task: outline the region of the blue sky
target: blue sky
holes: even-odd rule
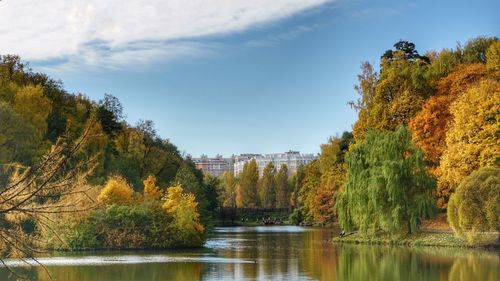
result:
[[[66,21],[56,22],[49,16],[43,17],[27,6],[1,8],[7,1],[0,3],[0,18],[15,14],[7,9],[40,18],[40,27],[30,25],[20,29],[31,34],[51,29],[47,35],[28,40],[17,34],[0,33],[0,40],[9,40],[0,52],[16,53],[29,60],[33,69],[46,72],[56,79],[61,79],[68,91],[83,93],[98,101],[106,92],[122,100],[128,121],[133,124],[140,119],[153,119],[161,136],[170,139],[182,151],[197,156],[203,153],[228,155],[248,152],[265,153],[293,150],[315,153],[328,137],[350,129],[357,115],[346,103],[357,98],[353,87],[362,61],[368,61],[376,65],[381,54],[400,39],[413,41],[421,54],[427,50],[456,47],[456,43],[481,35],[500,36],[499,1],[336,1],[318,0],[256,1],[259,6],[231,6],[220,0],[212,6],[202,4],[191,6],[172,0],[171,5],[163,7],[160,1],[155,1],[147,10],[131,6],[124,16],[128,23],[117,19],[110,25],[103,15],[113,12],[113,5],[99,6],[99,0],[91,7],[86,0],[83,5],[69,6],[63,1],[60,9],[71,12]],[[167,21],[165,14],[156,11],[174,11]],[[67,23],[79,23],[74,29]],[[27,3],[34,0],[18,0]]]

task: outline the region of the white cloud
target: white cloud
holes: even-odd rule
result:
[[[144,61],[154,58],[165,58],[196,54],[208,51],[197,41],[201,38],[237,32],[288,17],[312,8],[318,7],[333,0],[141,0],[2,0],[0,4],[0,54],[18,54],[26,60],[39,61],[56,59],[71,64],[82,64],[93,65],[104,60],[113,65],[119,65],[127,60]]]

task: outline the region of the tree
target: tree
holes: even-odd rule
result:
[[[224,188],[223,205],[224,207],[235,208],[236,208],[236,181],[232,172],[228,171],[225,171],[222,177],[222,184]]]
[[[353,127],[354,135],[357,140],[362,140],[366,131],[370,130],[394,130],[400,125],[407,125],[409,121],[416,113],[420,111],[422,105],[427,98],[433,95],[434,90],[430,82],[427,78],[429,70],[429,64],[422,59],[414,59],[415,52],[412,48],[413,44],[405,43],[400,46],[397,44],[402,49],[391,52],[389,57],[382,56],[380,75],[376,74],[370,65],[366,64],[363,65],[363,72],[358,78],[361,84],[355,88],[362,97],[355,103],[350,103],[358,112],[358,119]]]
[[[166,200],[163,206],[164,210],[170,215],[174,217],[174,222],[179,231],[179,235],[186,237],[185,241],[191,240],[194,245],[199,245],[202,240],[202,235],[204,231],[204,227],[200,221],[200,216],[197,210],[197,204],[195,196],[191,193],[185,193],[180,185],[168,187],[167,192]]]
[[[66,213],[77,213],[92,209],[96,205],[83,198],[88,198],[88,189],[85,185],[85,180],[91,172],[95,163],[93,158],[78,160],[78,155],[84,148],[88,139],[92,138],[91,130],[87,128],[78,139],[73,142],[67,142],[68,138],[60,138],[35,166],[29,167],[13,163],[2,163],[1,167],[3,175],[8,175],[9,180],[6,184],[2,183],[0,190],[0,263],[3,263],[2,257],[9,257],[20,258],[33,257],[34,253],[40,252],[47,241],[40,234],[49,232],[54,233],[52,216],[59,216]],[[15,276],[22,278],[16,272],[11,271]],[[79,207],[83,201],[86,207]]]
[[[100,99],[97,109],[97,117],[100,122],[104,132],[110,136],[116,135],[122,128],[121,122],[123,119],[123,107],[120,101],[115,97],[106,93],[104,97],[101,101]]]
[[[499,217],[500,211],[500,168],[496,167],[483,167],[464,178],[450,199],[447,210],[449,223],[457,235],[465,239],[470,243],[479,243],[484,239],[493,236],[491,235],[485,235],[485,232],[493,232],[494,239],[499,237],[500,229],[500,221]]]
[[[290,206],[290,190],[288,180],[288,169],[286,164],[282,164],[278,172],[275,177],[277,178],[275,180],[276,184],[276,207],[279,208],[289,208]]]
[[[487,59],[486,54],[488,49],[494,42],[498,42],[500,40],[495,37],[483,37],[479,36],[481,37],[474,38],[467,41],[462,50],[462,61],[465,63],[486,63]]]
[[[361,68],[362,73],[357,75],[358,81],[359,84],[354,87],[355,91],[357,92],[360,97],[355,101],[349,102],[349,105],[356,110],[358,114],[358,118],[353,127],[353,134],[356,139],[362,139],[369,126],[369,114],[373,105],[373,100],[375,96],[375,90],[378,79],[378,73],[374,71],[373,66],[367,62],[363,62]]]
[[[258,192],[260,201],[260,206],[264,208],[274,208],[276,205],[276,181],[275,177],[276,173],[276,169],[271,161],[269,162],[263,170],[263,174],[258,184]]]
[[[480,79],[486,75],[486,67],[482,64],[469,64],[467,65],[459,65],[448,75],[437,82],[437,95],[429,98],[424,104],[421,111],[412,118],[409,123],[409,127],[412,133],[413,141],[424,151],[425,159],[431,173],[435,176],[439,176],[438,168],[441,157],[446,147],[446,143],[445,138],[452,116],[449,109],[452,102],[456,100],[461,95],[469,88],[477,84]],[[445,198],[438,198],[438,205],[442,207],[445,206]]]
[[[486,59],[487,61],[486,66],[491,75],[498,80],[500,80],[500,40],[498,40],[491,44],[486,53]]]
[[[405,127],[401,126],[394,132],[368,132],[365,140],[354,145],[347,155],[346,160],[349,167],[344,189],[338,193],[336,207],[342,228],[347,231],[358,228],[362,233],[374,232],[380,229],[392,234],[403,232],[412,233],[416,230],[417,223],[420,218],[429,214],[433,206],[432,192],[435,186],[433,178],[429,176],[424,166],[422,152],[411,141],[410,133]]]
[[[237,199],[238,208],[255,208],[259,206],[258,190],[258,186],[259,174],[257,163],[254,158],[252,160],[245,163],[243,170],[240,176],[241,177],[238,190]]]
[[[464,177],[480,167],[487,166],[496,165],[500,152],[498,141],[500,113],[497,108],[500,108],[500,82],[492,80],[482,80],[479,84],[471,88],[453,102],[450,108],[453,120],[446,134],[446,147],[441,158],[439,169],[439,187],[438,194],[444,198],[448,198]]]
[[[144,186],[143,191],[143,192],[145,199],[152,200],[158,200],[162,197],[162,193],[159,187],[156,186],[156,179],[154,176],[150,175],[147,179],[143,181]]]
[[[111,176],[107,181],[104,187],[97,198],[101,202],[107,205],[116,204],[126,204],[132,202],[133,191],[132,187],[128,184],[124,178],[119,176]]]
[[[429,63],[430,61],[428,57],[419,55],[417,50],[415,48],[415,44],[411,42],[402,40],[401,40],[394,44],[396,51],[388,50],[382,55],[381,59],[390,60],[394,60],[395,58],[395,52],[401,52],[406,60],[421,60],[425,62]]]
[[[42,87],[39,85],[29,85],[19,89],[16,94],[15,97],[13,109],[20,115],[22,116],[25,121],[33,125],[39,138],[42,139],[47,131],[47,117],[51,109],[51,104],[49,99],[44,96]]]
[[[31,165],[34,159],[37,154],[39,138],[37,136],[35,130],[32,125],[28,123],[24,120],[4,103],[0,102],[0,163],[11,163],[15,162],[27,165]]]

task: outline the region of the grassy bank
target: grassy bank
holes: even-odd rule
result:
[[[464,240],[456,236],[452,233],[447,232],[437,233],[420,232],[420,233],[402,236],[393,236],[385,234],[369,235],[362,235],[358,233],[354,233],[343,237],[336,237],[332,239],[334,243],[368,244],[400,245],[412,247],[426,246],[447,247],[474,248],[499,248],[500,244],[496,243],[476,245],[470,245]]]

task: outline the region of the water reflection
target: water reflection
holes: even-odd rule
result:
[[[394,247],[351,245],[333,245],[329,241],[337,230],[290,227],[241,227],[239,228],[220,228],[214,237],[207,242],[205,249],[185,251],[126,253],[75,254],[57,259],[49,259],[44,261],[55,280],[184,280],[385,280],[437,280],[441,281],[450,280],[500,280],[500,261],[499,252],[438,248],[409,249],[402,247]],[[23,270],[35,280],[50,280],[41,267],[37,267]],[[0,269],[0,280],[15,280],[15,278],[7,279],[8,274],[5,269]]]

